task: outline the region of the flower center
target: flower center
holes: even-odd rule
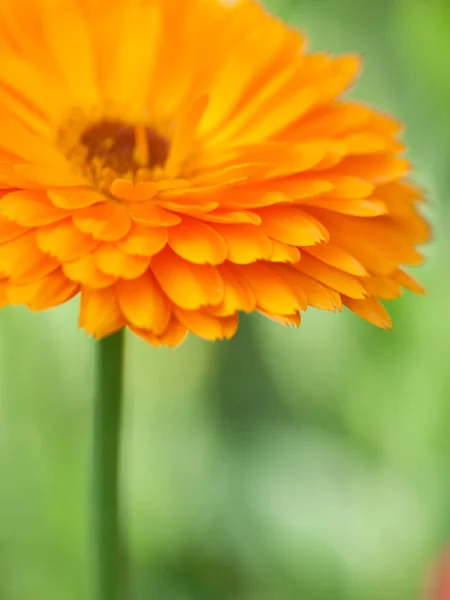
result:
[[[134,181],[147,181],[157,178],[158,174],[164,166],[168,157],[170,148],[169,141],[155,130],[145,125],[133,125],[124,123],[118,120],[105,120],[93,124],[83,130],[72,147],[66,153],[69,159],[81,169],[82,174],[90,180],[94,186],[106,193],[115,179],[122,178]]]

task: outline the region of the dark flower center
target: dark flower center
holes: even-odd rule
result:
[[[119,176],[135,173],[140,169],[151,169],[157,167],[163,167],[168,157],[170,146],[168,140],[153,129],[146,126],[136,126],[125,124],[119,121],[102,121],[91,126],[81,135],[79,143],[85,150],[85,162],[91,164],[111,170]]]

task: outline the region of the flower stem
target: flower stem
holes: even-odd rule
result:
[[[94,567],[94,600],[119,600],[121,593],[121,581],[118,483],[120,444],[120,431],[122,407],[124,329],[96,343],[96,379],[94,419],[93,474],[93,507],[94,547],[93,551]]]

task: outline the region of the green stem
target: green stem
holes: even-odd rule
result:
[[[123,375],[124,334],[122,330],[96,343],[96,384],[95,395],[93,465],[94,469],[93,495],[94,547],[93,551],[94,567],[94,600],[119,600],[121,593],[121,573],[119,539],[119,511],[118,484]]]

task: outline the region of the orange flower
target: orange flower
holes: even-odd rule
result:
[[[238,327],[238,313],[258,310],[284,324],[299,325],[301,312],[310,307],[339,311],[343,305],[377,326],[390,327],[390,319],[378,300],[399,297],[404,287],[420,293],[421,287],[400,267],[423,262],[416,246],[428,240],[429,228],[416,209],[422,194],[404,179],[410,166],[400,155],[399,123],[360,104],[339,98],[359,72],[357,57],[305,53],[303,37],[269,15],[253,0],[223,3],[212,0],[2,0],[0,12],[0,304],[25,304],[34,311],[50,308],[81,294],[80,325],[99,339],[125,326],[155,345],[177,345],[188,331],[207,339],[230,338]]]

